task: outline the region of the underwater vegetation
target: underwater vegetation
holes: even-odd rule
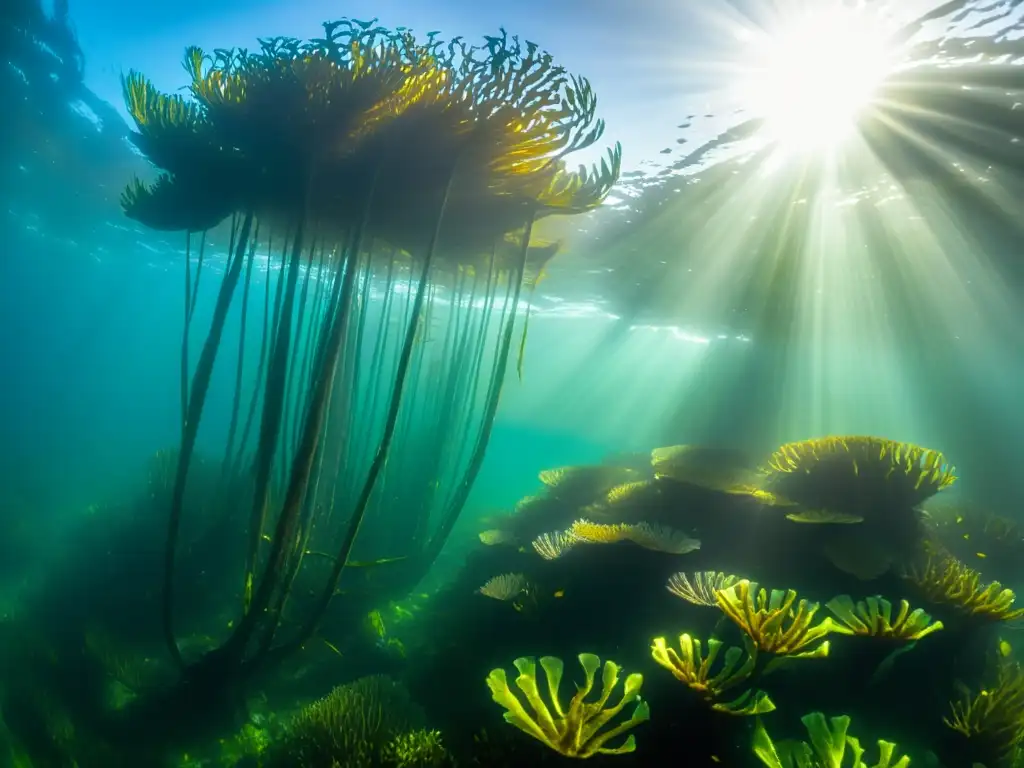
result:
[[[910,765],[910,758],[906,755],[896,758],[896,746],[893,742],[878,740],[878,760],[870,763],[863,760],[866,750],[862,748],[858,739],[848,734],[850,718],[845,716],[834,717],[827,721],[821,712],[813,712],[801,718],[811,742],[793,741],[776,746],[762,724],[756,729],[754,750],[761,762],[770,768],[812,768],[817,765],[822,768],[848,765],[852,768],[903,768]],[[845,758],[848,753],[852,756],[848,762]]]
[[[262,763],[270,768],[293,766],[360,768],[364,766],[389,765],[404,768],[423,768],[448,764],[449,757],[438,732],[424,728],[426,717],[398,682],[382,676],[371,676],[337,687],[326,696],[303,708],[285,727],[283,736],[271,745],[263,755]]]
[[[997,578],[1004,580],[1014,577],[1017,563],[1024,552],[1024,532],[1017,523],[982,506],[961,499],[947,500],[940,496],[928,503],[925,508],[929,516],[929,523],[941,536],[944,549],[963,562],[977,564]]]
[[[1014,608],[1015,592],[997,581],[985,582],[980,572],[969,567],[932,542],[926,542],[920,564],[911,566],[906,575],[907,579],[932,602],[945,606],[962,619],[969,618],[976,621],[1010,621],[1024,616],[1024,609]]]
[[[562,660],[554,657],[540,658],[550,698],[550,708],[541,695],[536,674],[536,661],[523,657],[513,662],[519,673],[515,683],[533,714],[529,713],[519,697],[510,689],[504,668],[495,669],[487,676],[487,684],[495,701],[507,710],[504,720],[566,757],[586,758],[599,754],[625,754],[635,750],[635,738],[631,735],[619,746],[604,746],[609,742],[649,718],[649,710],[638,694],[643,682],[643,675],[636,673],[630,674],[624,681],[621,699],[616,705],[606,706],[618,684],[621,668],[612,661],[606,661],[602,671],[599,657],[584,652],[578,657],[585,674],[584,683],[576,685],[576,692],[568,704],[563,706],[559,696],[564,667]],[[607,730],[601,730],[632,701],[639,701],[629,719]],[[594,686],[596,674],[601,669],[601,688],[598,698],[592,702],[585,701]]]
[[[721,640],[712,637],[707,642],[707,654],[703,653],[700,640],[683,633],[679,638],[679,652],[667,645],[665,638],[654,638],[651,655],[656,662],[667,669],[689,688],[701,694],[714,710],[741,715],[755,715],[773,711],[775,706],[765,692],[752,689],[746,690],[731,701],[721,701],[725,692],[745,682],[753,673],[757,654],[746,653],[738,647],[728,647],[721,665],[715,674],[710,674],[723,644]]]
[[[919,506],[929,495],[906,490],[926,474],[953,477],[945,459],[907,462],[905,456],[935,456],[886,441],[862,439],[887,448],[856,488],[865,453],[851,449],[844,467],[831,447],[823,471],[845,480],[834,494],[815,472],[806,473],[813,495],[790,477],[784,495],[774,469],[728,451],[690,447],[653,450],[648,462],[559,469],[541,473],[539,490],[508,513],[486,520],[488,535],[474,538],[462,570],[425,592],[348,602],[349,633],[321,632],[259,678],[259,695],[246,694],[243,719],[145,751],[120,735],[142,712],[172,714],[165,692],[175,691],[179,672],[158,652],[159,624],[129,641],[110,620],[87,629],[85,662],[53,657],[33,639],[5,638],[8,645],[26,644],[17,667],[5,672],[1,708],[12,753],[58,761],[71,754],[82,765],[115,765],[127,755],[136,764],[195,766],[367,766],[548,765],[583,759],[620,765],[656,765],[683,749],[693,765],[871,768],[917,765],[1014,767],[1024,744],[1024,677],[1003,629],[1022,615],[1013,590],[958,561],[946,548],[943,529]],[[153,457],[142,492],[154,508],[165,507],[173,491],[177,455],[170,451]],[[186,508],[199,510],[222,483],[218,465],[199,460],[207,488],[191,485]],[[249,511],[244,505],[206,530],[198,548],[231,538]],[[192,631],[181,646],[189,655],[208,653],[224,641]],[[881,537],[884,569],[848,567]],[[352,563],[355,573],[384,571],[392,565]],[[928,485],[931,495],[945,493],[949,480]],[[245,566],[242,552],[221,579]],[[828,447],[857,444],[848,438],[827,440]],[[568,671],[562,659],[579,659],[580,669]],[[72,696],[66,681],[75,675],[80,690]],[[229,610],[205,609],[232,621]]]
[[[285,696],[317,683],[317,664],[345,668],[350,648],[363,642],[364,616],[409,591],[432,568],[462,511],[486,452],[519,321],[519,374],[527,329],[522,297],[536,286],[561,245],[540,235],[544,218],[588,212],[600,204],[620,175],[621,148],[611,146],[595,168],[569,166],[570,155],[599,143],[605,131],[592,87],[535,44],[502,31],[476,45],[350,19],[328,22],[317,39],[263,38],[257,51],[188,48],[183,61],[191,83],[184,93],[162,93],[141,73],[131,70],[122,80],[124,100],[135,127],[129,138],[156,170],[127,184],[120,199],[126,216],[147,228],[184,234],[184,321],[180,352],[180,445],[158,456],[151,470],[159,489],[123,515],[146,545],[123,554],[132,537],[99,529],[88,538],[111,564],[92,573],[71,562],[45,591],[42,613],[59,625],[61,609],[73,607],[52,653],[65,659],[88,631],[101,638],[71,668],[89,669],[69,706],[81,721],[75,751],[86,739],[119,752],[133,765],[162,765],[170,754],[190,755],[238,730],[267,691]],[[232,392],[225,433],[210,457],[197,454],[198,436],[208,423],[210,383],[224,370]],[[103,595],[91,628],[83,614],[86,602],[59,593],[80,578]],[[404,658],[400,639],[383,635],[373,642],[392,665]],[[394,757],[413,745],[405,735],[374,758]],[[110,766],[106,751],[103,758],[76,757],[80,763]],[[364,676],[348,665],[332,682]],[[154,520],[163,524],[163,542],[154,544]],[[4,692],[14,702],[19,687],[12,682]],[[55,27],[67,27],[64,5]]]
[[[1021,714],[1024,709],[1024,673],[1016,662],[1001,659],[990,674],[989,684],[975,691],[961,685],[959,695],[950,705],[950,711],[944,722],[954,733],[957,748],[972,759],[995,765],[1017,765],[1021,758],[1021,744],[1024,739],[1024,725]]]
[[[124,100],[137,128],[131,139],[159,171],[153,182],[132,181],[121,196],[125,214],[149,228],[185,232],[184,327],[181,349],[181,445],[167,471],[170,489],[160,605],[164,642],[181,677],[160,696],[142,696],[122,713],[122,734],[148,744],[187,738],[189,718],[199,729],[238,720],[248,690],[313,640],[357,567],[390,568],[379,589],[402,593],[429,570],[455,525],[483,459],[506,371],[521,290],[535,285],[559,244],[532,241],[534,225],[550,215],[582,213],[599,205],[619,175],[620,149],[614,146],[596,169],[569,170],[565,157],[600,140],[604,129],[589,82],[568,73],[536,45],[502,32],[479,47],[357,20],[327,22],[319,39],[265,38],[259,51],[187,49],[184,63],[191,80],[187,95],[161,93],[135,70],[123,77]],[[179,571],[189,492],[198,465],[195,448],[215,367],[224,358],[229,314],[241,300],[232,410],[220,466],[223,482],[208,500],[242,546],[232,617],[199,649],[181,639]],[[208,231],[229,221],[227,256],[208,328],[195,361],[190,347],[200,279],[209,275]],[[370,561],[356,561],[352,552],[375,542],[374,513],[393,505],[410,515],[411,523]],[[280,262],[279,276],[259,292],[252,279],[257,250]],[[255,377],[245,375],[245,334],[261,339]],[[383,316],[369,316],[371,286],[385,283]],[[427,353],[425,333],[446,322],[443,344]],[[454,309],[442,314],[437,298],[454,293]],[[403,473],[402,466],[426,454],[434,458]],[[350,601],[365,608],[366,594]],[[175,736],[159,733],[172,722]],[[485,311],[469,312],[482,299]]]
[[[431,582],[440,550],[452,539],[485,453],[520,321],[519,375],[527,325],[521,305],[561,246],[540,237],[545,217],[584,213],[600,204],[620,175],[617,145],[595,169],[570,170],[569,156],[603,138],[594,90],[534,44],[502,32],[478,46],[352,20],[327,23],[319,40],[267,38],[256,52],[188,49],[186,94],[162,94],[139,72],[123,78],[137,146],[156,168],[155,179],[131,181],[121,199],[126,214],[145,228],[185,233],[180,446],[153,457],[138,502],[109,508],[74,534],[76,552],[49,577],[28,615],[0,619],[0,765],[159,768],[163,766],[541,766],[585,759],[596,764],[899,768],[908,765],[1018,767],[1024,740],[1024,680],[1007,632],[1023,614],[1013,589],[1021,538],[1011,520],[946,497],[957,475],[941,452],[880,437],[831,436],[780,445],[759,460],[724,446],[673,445],[595,465],[550,468],[512,511],[489,520],[450,580]],[[215,371],[226,371],[232,398],[224,443],[208,457],[196,448]],[[199,307],[200,282],[216,281],[212,311]],[[55,35],[67,30],[66,7],[58,3]]]
[[[481,744],[468,724],[479,722],[480,683],[467,674],[466,647],[481,649],[474,657],[507,721],[533,737],[496,764],[540,763],[546,750],[565,755],[566,726],[557,693],[562,658],[581,653],[596,667],[600,656],[643,676],[631,699],[647,721],[618,714],[601,726],[630,736],[628,753],[614,755],[617,764],[651,765],[685,747],[694,764],[879,767],[910,765],[1010,765],[1017,757],[1024,714],[1006,667],[1013,648],[992,631],[1020,616],[1013,591],[955,562],[942,548],[942,533],[920,506],[955,483],[955,472],[941,452],[874,437],[833,437],[781,446],[759,464],[729,450],[684,445],[653,450],[647,467],[633,463],[550,469],[540,474],[541,488],[505,515],[491,516],[461,576],[434,599],[431,639],[411,642],[409,653],[424,658],[431,675],[452,674],[445,698],[430,697],[428,677],[412,673],[410,685],[455,744]],[[556,679],[549,701],[541,698],[536,657]],[[769,736],[778,726],[786,733],[803,721],[805,740]],[[504,675],[510,657],[520,673],[518,697]],[[590,694],[591,712],[601,711],[608,696]],[[865,730],[879,735],[874,749],[858,740]],[[657,547],[635,530],[659,531]],[[590,676],[577,691],[585,697],[592,687]],[[992,673],[992,658],[999,658],[1002,672]]]

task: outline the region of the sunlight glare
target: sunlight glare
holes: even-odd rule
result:
[[[859,114],[870,102],[877,88],[892,69],[893,51],[888,31],[880,18],[861,6],[854,7],[838,2],[829,2],[787,19],[781,19],[778,28],[747,37],[748,54],[738,88],[740,105],[763,119],[766,138],[789,149],[816,150],[833,147],[849,135]]]

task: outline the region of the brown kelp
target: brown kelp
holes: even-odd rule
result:
[[[135,143],[163,173],[150,185],[133,180],[121,199],[128,215],[149,227],[200,233],[231,217],[229,255],[206,339],[183,395],[183,433],[171,504],[162,609],[167,645],[180,666],[185,666],[174,632],[174,573],[184,490],[209,387],[231,305],[240,291],[245,312],[255,249],[281,253],[274,294],[266,284],[260,359],[255,380],[245,381],[239,354],[228,453],[251,481],[242,616],[222,645],[189,671],[217,669],[221,680],[234,681],[299,647],[315,631],[334,596],[372,502],[412,516],[401,545],[416,577],[435,559],[458,517],[483,458],[504,379],[523,283],[539,274],[558,246],[531,246],[532,225],[543,216],[583,212],[599,204],[618,176],[620,152],[616,146],[596,171],[569,172],[564,156],[596,142],[604,132],[588,82],[568,74],[535,45],[503,33],[479,48],[429,35],[422,43],[406,30],[390,31],[371,22],[343,21],[324,24],[324,37],[305,42],[284,38],[262,39],[259,52],[188,49],[189,97],[161,94],[136,71],[124,77],[125,100],[138,128]],[[300,617],[286,639],[278,634],[285,607]],[[298,605],[291,596],[298,581],[309,581],[313,598]],[[241,403],[248,387],[248,416],[235,445]],[[432,456],[425,469],[413,470],[409,457]],[[435,323],[443,328],[443,343],[428,344]],[[188,294],[186,320],[191,323],[195,301]]]

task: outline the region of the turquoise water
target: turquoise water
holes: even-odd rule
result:
[[[848,716],[873,765],[879,738],[918,765],[1012,767],[1024,760],[1024,674],[1017,659],[1024,451],[1024,315],[1019,202],[1024,191],[1020,3],[732,3],[705,9],[599,3],[352,7],[372,22],[319,28],[326,11],[309,2],[204,7],[42,4],[21,0],[0,12],[6,61],[0,91],[9,113],[0,136],[0,360],[0,767],[326,766],[614,764],[775,765],[765,739],[816,739],[825,717]],[[509,722],[502,675],[545,676],[523,659],[558,656],[573,682],[592,664],[591,652],[633,674],[620,724],[635,712],[624,754],[591,755],[594,740]],[[702,681],[656,640],[686,656],[692,638],[748,662],[731,683]],[[411,48],[400,25],[483,41],[478,51]],[[780,621],[801,624],[784,642],[748,617],[777,609],[790,589]],[[262,34],[328,35],[342,28],[344,43],[257,43]],[[344,114],[353,85],[337,72],[358,74],[375,99]],[[193,81],[178,65],[188,44],[207,50]],[[227,58],[219,46],[266,46],[267,59]],[[501,23],[552,52],[550,62],[502,30]],[[873,72],[861,104],[845,104]],[[570,81],[552,62],[592,79]],[[279,89],[252,113],[263,87]],[[869,619],[850,619],[845,596]]]

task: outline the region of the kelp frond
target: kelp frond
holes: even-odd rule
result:
[[[346,764],[375,765],[394,738],[419,727],[425,717],[403,686],[385,676],[369,676],[335,688],[331,693],[305,707],[288,722],[283,736],[268,748],[266,765],[317,765]]]
[[[552,179],[547,189],[541,192],[538,198],[543,205],[564,212],[578,213],[593,209],[602,202],[618,179],[621,171],[622,144],[616,143],[613,148],[608,150],[600,165],[588,170],[585,166],[581,166],[574,172],[561,169]]]
[[[310,219],[338,220],[341,231],[354,224],[360,212],[355,197],[373,178],[379,205],[370,221],[375,233],[397,244],[422,235],[420,224],[437,210],[437,198],[448,188],[448,214],[466,252],[477,252],[521,225],[528,209],[536,216],[579,213],[599,205],[619,177],[622,151],[616,144],[595,168],[570,171],[565,156],[597,143],[605,131],[596,114],[597,98],[587,79],[569,74],[538,46],[503,32],[474,47],[457,38],[445,44],[433,33],[418,42],[407,29],[388,30],[375,24],[346,19],[324,24],[324,37],[307,41],[279,37],[260,40],[260,50],[219,49],[208,55],[195,46],[186,51],[184,66],[191,79],[191,99],[159,93],[142,75],[132,72],[124,80],[124,98],[142,139],[141,148],[162,170],[199,180],[207,163],[235,162],[240,189],[247,189],[261,215],[266,207],[277,219],[292,222],[301,214]]]
[[[835,491],[853,485],[863,487],[877,487],[897,496],[910,509],[956,482],[955,472],[941,452],[883,438],[858,436],[835,436],[790,443],[780,446],[770,457],[764,470],[766,486],[788,498],[811,507],[820,506],[822,489],[830,487]]]
[[[630,542],[646,549],[674,554],[683,554],[700,548],[700,541],[690,537],[680,531],[664,526],[642,522],[634,524],[619,523],[611,524],[596,523],[585,519],[580,519],[573,522],[568,531],[578,542],[592,544],[610,544],[622,542]]]
[[[654,449],[651,453],[651,466],[656,478],[667,479],[721,492],[727,492],[751,479],[752,473],[745,456],[734,450],[694,445],[673,445]]]
[[[483,545],[488,546],[499,546],[503,545],[510,546],[517,546],[519,542],[518,538],[511,532],[499,529],[488,529],[478,533],[478,538]]]
[[[996,765],[1010,758],[1024,743],[1024,672],[1018,663],[1002,661],[999,667],[993,685],[974,691],[964,688],[959,698],[950,704],[951,714],[944,719],[944,723],[967,740],[971,746],[970,751],[979,761],[983,759]]]
[[[850,596],[843,595],[832,599],[825,604],[837,620],[833,622],[833,631],[843,634],[880,637],[908,641],[918,640],[944,627],[941,621],[932,621],[931,616],[922,609],[911,610],[907,600],[901,600],[894,618],[892,611],[893,605],[887,600],[879,596],[870,597],[862,601],[854,602]]]
[[[712,673],[723,643],[713,637],[707,641],[707,655],[703,654],[701,641],[683,633],[679,638],[679,652],[667,645],[665,637],[654,638],[652,646],[652,657],[656,662],[670,671],[675,677],[697,693],[717,711],[738,715],[757,715],[773,711],[776,707],[765,692],[757,690],[748,690],[731,700],[722,701],[726,692],[746,682],[754,670],[757,656],[748,654],[739,648],[729,646],[717,671]]]
[[[646,549],[673,554],[685,554],[699,549],[701,544],[700,540],[693,538],[678,530],[665,526],[641,521],[631,526],[628,540],[637,545]]]
[[[848,764],[853,768],[868,768],[863,759],[866,750],[861,747],[859,740],[847,734],[851,719],[847,716],[832,717],[828,721],[821,712],[813,712],[801,718],[811,742],[789,741],[775,744],[759,720],[755,732],[753,750],[756,756],[769,768],[839,768]],[[909,756],[896,757],[897,744],[879,739],[878,743],[879,759],[870,768],[907,768],[910,764]],[[848,752],[853,756],[849,763],[843,762]]]
[[[636,479],[636,472],[628,468],[604,465],[559,467],[543,470],[538,474],[538,479],[546,486],[548,493],[558,498],[585,501],[595,500],[604,496],[617,486]]]
[[[477,590],[479,594],[500,601],[511,601],[530,588],[529,581],[523,573],[506,573],[491,578]]]
[[[604,503],[609,506],[613,507],[631,502],[639,495],[647,491],[652,487],[652,483],[647,480],[638,480],[615,485],[605,496]]]
[[[420,728],[396,736],[381,749],[381,764],[396,768],[426,768],[430,766],[452,765],[450,755],[444,746],[441,731]]]
[[[981,574],[950,555],[939,552],[930,552],[922,568],[909,570],[908,578],[931,603],[948,606],[965,615],[991,621],[1009,621],[1024,616],[1024,608],[1014,608],[1015,594],[1013,590],[1003,587],[999,581],[984,583]]]
[[[602,661],[596,655],[583,653],[578,657],[586,678],[567,705],[561,702],[559,692],[564,669],[563,661],[554,657],[542,657],[539,662],[545,674],[549,703],[541,695],[536,676],[536,662],[530,658],[517,658],[514,664],[519,673],[515,682],[526,704],[509,688],[504,668],[493,669],[486,679],[494,700],[506,710],[504,717],[506,721],[564,756],[578,758],[587,758],[597,754],[622,754],[635,751],[635,737],[631,734],[621,746],[609,747],[605,744],[650,718],[647,706],[638,696],[643,680],[642,674],[634,673],[626,677],[622,696],[618,704],[606,706],[618,683],[621,668],[610,660],[605,662],[601,679],[601,692],[594,702],[585,700],[592,690]],[[634,701],[638,701],[631,717],[611,728],[604,729],[626,706]]]
[[[793,590],[773,590],[769,593],[753,582],[742,580],[729,588],[717,591],[715,596],[720,608],[747,636],[752,644],[758,651],[797,658],[820,658],[828,655],[829,643],[825,638],[834,627],[828,617],[816,625],[812,624],[819,605],[802,599],[797,602],[797,593]]]
[[[194,102],[187,101],[180,95],[166,95],[157,90],[150,80],[137,71],[132,70],[121,78],[122,92],[127,110],[139,129],[150,135],[154,135],[160,132],[183,131],[197,133],[207,127],[201,106]]]
[[[121,194],[120,203],[127,217],[159,231],[173,231],[184,229],[191,231],[201,231],[212,228],[229,215],[236,201],[229,190],[220,190],[215,183],[203,187],[162,172],[153,183],[146,184],[134,177]]]
[[[719,591],[733,586],[741,579],[737,576],[713,571],[703,571],[694,573],[690,576],[683,572],[673,574],[668,580],[667,589],[673,594],[693,604],[710,607],[719,607],[715,594]]]
[[[552,560],[561,556],[579,542],[569,531],[556,531],[539,535],[532,543],[534,550],[542,557],[547,560]]]
[[[581,518],[574,521],[568,530],[577,541],[590,544],[613,544],[628,541],[632,526],[625,523],[603,524]]]

